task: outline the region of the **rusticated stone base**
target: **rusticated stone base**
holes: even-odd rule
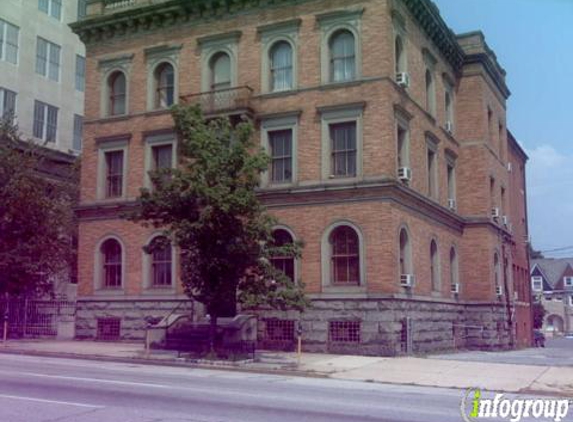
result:
[[[94,300],[78,300],[77,304],[76,325],[76,339],[94,339],[98,338],[97,328],[99,319],[110,318],[120,318],[120,324],[119,340],[144,340],[147,325],[156,323],[172,312],[183,314],[189,313],[195,315],[201,306],[188,300],[170,300],[166,301],[150,299],[146,300],[112,300],[107,298]]]

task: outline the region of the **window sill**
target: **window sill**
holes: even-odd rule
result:
[[[121,287],[117,288],[100,288],[94,291],[94,295],[97,296],[124,296],[125,294],[125,290]]]
[[[168,286],[164,287],[148,287],[144,290],[142,291],[142,295],[147,296],[157,296],[176,295],[176,290],[174,286]]]
[[[327,285],[322,285],[322,293],[336,293],[343,294],[366,293],[367,289],[366,286],[362,285],[349,286],[343,285],[334,285],[331,284]]]
[[[98,122],[103,123],[128,120],[131,118],[130,114],[120,114],[122,115],[104,116],[103,116],[99,119],[97,119]]]
[[[321,90],[344,88],[361,85],[363,83],[363,79],[357,78],[355,79],[346,81],[334,82],[323,82],[323,83],[320,87]]]
[[[171,112],[171,108],[172,106],[165,108],[161,108],[151,109],[145,112],[144,115],[146,116],[161,115],[166,114],[170,114]],[[175,105],[175,104],[176,103],[172,104]]]
[[[279,98],[298,94],[300,92],[298,88],[292,88],[292,89],[280,91],[271,91],[262,93],[256,97],[263,99],[275,98]]]

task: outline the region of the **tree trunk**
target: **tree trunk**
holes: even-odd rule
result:
[[[209,351],[212,356],[215,356],[216,337],[217,333],[217,315],[211,312],[210,316],[210,320],[209,341]]]

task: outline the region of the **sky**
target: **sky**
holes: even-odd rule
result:
[[[512,93],[508,101],[507,126],[528,154],[527,177],[529,225],[533,248],[543,251],[546,256],[561,257],[573,257],[573,144],[569,130],[573,118],[573,0],[433,0],[448,25],[456,34],[480,29],[484,34],[488,45],[494,50],[501,65],[507,72],[506,81]]]

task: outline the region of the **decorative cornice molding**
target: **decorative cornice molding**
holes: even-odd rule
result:
[[[278,31],[282,32],[287,31],[298,31],[302,22],[302,18],[290,19],[292,20],[283,21],[262,25],[257,27],[257,33],[261,34]]]

